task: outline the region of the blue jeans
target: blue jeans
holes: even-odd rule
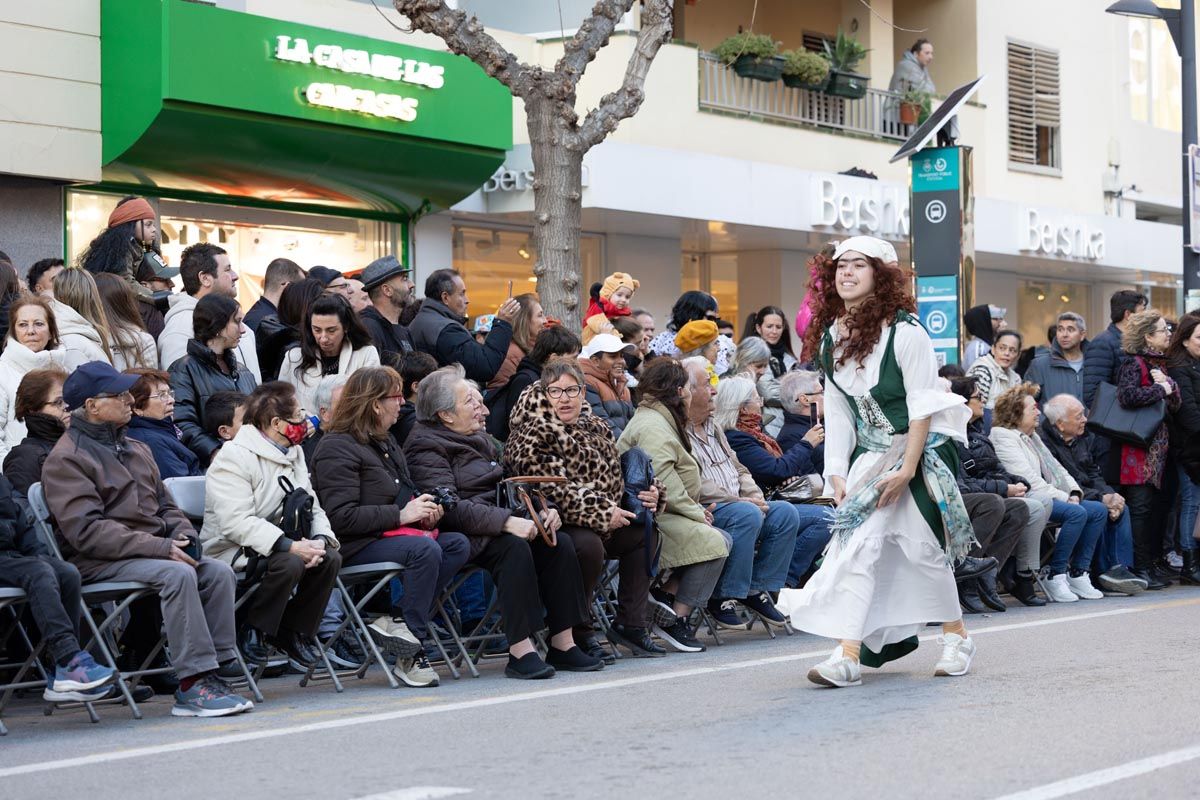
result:
[[[747,501],[718,504],[713,513],[713,526],[728,533],[732,539],[732,546],[723,571],[712,594],[713,599],[741,599],[762,591],[776,591],[783,586],[794,550],[799,521],[799,516],[792,504],[785,501],[771,501],[765,517],[756,505]]]
[[[1178,483],[1179,493],[1179,547],[1184,550],[1196,550],[1200,544],[1193,536],[1194,527],[1200,508],[1200,486],[1194,483],[1182,466],[1177,466],[1179,479]]]
[[[1051,523],[1061,524],[1049,565],[1052,576],[1067,572],[1068,568],[1088,571],[1091,564],[1093,554],[1104,530],[1107,519],[1107,508],[1099,501],[1085,501],[1075,504],[1055,499],[1049,519]]]
[[[793,506],[798,513],[799,523],[795,546],[785,584],[788,588],[798,588],[801,580],[827,545],[831,536],[830,528],[832,513],[829,508],[817,505],[797,504]]]
[[[1103,573],[1118,565],[1129,567],[1132,563],[1132,529],[1128,508],[1123,508],[1120,516],[1115,520],[1107,520],[1100,542],[1095,551],[1094,564],[1099,572]]]

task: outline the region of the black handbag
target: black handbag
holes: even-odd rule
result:
[[[646,508],[638,498],[639,494],[653,487],[655,477],[651,459],[644,451],[636,447],[632,447],[621,455],[621,465],[624,487],[621,505],[624,510],[634,513],[635,517],[630,525],[642,525],[645,533],[644,540],[646,569],[649,577],[653,578],[658,574],[660,548],[652,549],[651,543],[653,539],[652,533],[655,523],[655,515],[654,510]]]
[[[286,476],[280,475],[278,481],[284,495],[281,505],[281,518],[279,526],[287,539],[294,541],[310,538],[314,514],[313,510],[315,502],[312,494],[305,489],[295,487]],[[251,548],[243,546],[242,551],[247,558],[247,565],[242,583],[247,586],[256,583],[262,579],[267,569],[267,559]]]
[[[1107,382],[1101,382],[1097,388],[1087,424],[1089,430],[1113,440],[1133,445],[1143,449],[1149,448],[1166,415],[1166,400],[1161,399],[1149,405],[1137,408],[1124,408],[1117,399],[1117,387]]]

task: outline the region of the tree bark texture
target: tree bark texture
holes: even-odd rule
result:
[[[636,0],[597,0],[590,17],[581,23],[575,35],[564,44],[564,52],[552,71],[521,63],[486,32],[477,19],[447,6],[443,0],[392,0],[397,11],[408,18],[412,27],[441,37],[451,51],[471,59],[525,103],[534,169],[534,242],[538,256],[533,270],[546,314],[557,318],[573,330],[580,330],[581,254],[582,165],[584,154],[614,131],[622,120],[634,115],[642,103],[644,82],[650,66],[661,45],[669,39],[672,29],[672,0],[642,0],[641,26],[620,88],[608,94],[580,121],[575,109],[577,85],[587,66],[608,42],[616,26]]]

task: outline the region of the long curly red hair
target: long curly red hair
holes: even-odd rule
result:
[[[837,294],[835,278],[836,262],[827,257],[816,267],[810,283],[813,292],[810,303],[814,313],[804,338],[804,353],[815,356],[819,353],[820,343],[826,329],[841,317],[845,316],[849,336],[844,339],[836,364],[840,367],[850,360],[861,361],[871,353],[880,340],[884,324],[891,323],[900,309],[916,315],[916,302],[911,291],[911,272],[897,266],[890,266],[875,258],[867,257],[874,271],[875,287],[872,297],[847,313],[843,300]]]

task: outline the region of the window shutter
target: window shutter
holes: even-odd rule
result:
[[[1057,131],[1061,123],[1059,54],[1055,51],[1010,41],[1007,43],[1008,67],[1008,106],[1009,160],[1014,163],[1038,165],[1038,128],[1048,128]]]

